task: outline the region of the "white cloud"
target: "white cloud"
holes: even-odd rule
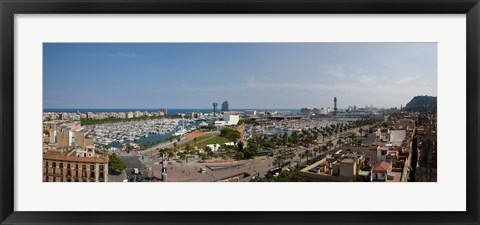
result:
[[[114,53],[109,55],[112,57],[123,58],[141,58],[142,56],[132,53]]]
[[[395,84],[400,85],[404,85],[409,84],[415,82],[418,78],[422,77],[422,75],[419,75],[415,76],[407,76],[401,79],[396,81]]]
[[[339,64],[334,66],[328,70],[327,69],[327,73],[328,75],[336,78],[344,79],[348,76],[345,73],[344,69],[345,65],[341,64]]]
[[[360,83],[365,84],[369,84],[373,82],[375,77],[376,76],[372,76],[360,75],[360,77],[359,75],[357,79]]]

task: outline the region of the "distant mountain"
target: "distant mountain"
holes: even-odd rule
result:
[[[414,112],[429,112],[436,111],[437,107],[437,97],[431,96],[415,96],[404,108],[405,111]]]

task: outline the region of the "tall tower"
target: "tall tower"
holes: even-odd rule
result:
[[[222,112],[229,111],[229,105],[228,101],[224,101],[222,104]]]
[[[216,110],[218,103],[214,102],[213,105],[213,114],[215,117],[216,113]]]
[[[337,111],[337,99],[338,98],[334,97],[334,115],[336,115]]]

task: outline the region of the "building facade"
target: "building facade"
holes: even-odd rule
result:
[[[229,111],[229,105],[228,101],[224,101],[222,104],[222,112]]]
[[[109,160],[108,156],[96,157],[93,149],[86,149],[85,152],[80,155],[74,150],[68,154],[63,153],[59,151],[48,151],[43,154],[43,182],[108,182],[108,166]]]

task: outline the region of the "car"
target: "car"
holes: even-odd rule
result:
[[[202,168],[198,171],[201,173],[206,173],[206,169],[204,168]]]

